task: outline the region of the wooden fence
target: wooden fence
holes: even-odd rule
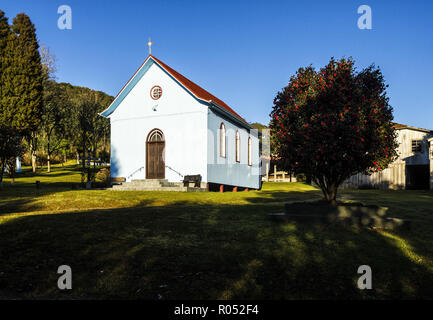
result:
[[[272,173],[269,172],[269,163],[266,163],[266,171],[265,175],[262,176],[262,181],[271,182],[297,182],[297,180],[295,176],[284,171],[277,171],[277,167],[278,166],[274,165],[274,172]]]
[[[386,169],[382,171],[374,173],[370,176],[362,174],[358,174],[351,177],[344,182],[341,186],[343,188],[355,189],[362,188],[389,189],[404,189],[406,184],[405,162],[395,162]]]

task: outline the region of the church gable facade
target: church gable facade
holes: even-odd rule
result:
[[[128,182],[135,180],[154,179],[168,180],[168,182],[181,182],[186,175],[200,175],[202,183],[212,186],[227,186],[256,189],[260,188],[260,169],[259,142],[256,130],[252,129],[247,122],[225,103],[183,76],[156,58],[150,55],[120,92],[110,106],[99,115],[110,118],[111,132],[111,177]]]

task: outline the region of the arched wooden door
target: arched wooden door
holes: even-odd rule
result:
[[[165,160],[164,162],[165,143],[164,136],[161,130],[157,129],[153,129],[149,134],[147,138],[146,147],[146,179],[165,179]]]

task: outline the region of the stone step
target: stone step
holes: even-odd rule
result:
[[[141,191],[166,191],[189,192],[203,192],[208,190],[205,188],[197,188],[188,186],[184,186],[183,182],[170,182],[166,179],[136,179],[129,182],[125,182],[121,184],[112,186],[111,190],[115,190],[124,191],[128,190]]]
[[[175,186],[183,186],[183,183],[181,182],[177,182],[159,181],[154,181],[138,180],[134,180],[130,182],[127,183],[132,185],[149,186],[168,186],[166,187]]]
[[[168,179],[134,179],[131,181],[135,181],[150,182],[168,182]]]
[[[148,187],[132,186],[128,186],[125,185],[121,186],[112,186],[114,187],[110,190],[117,191],[168,191],[185,192],[189,191],[187,187]]]
[[[164,182],[159,185],[166,186],[183,186],[183,183],[181,182]]]
[[[178,184],[183,182],[170,182],[166,180],[133,180],[129,183],[145,184],[158,185],[158,184],[162,185],[169,184]]]
[[[109,190],[118,191],[166,191],[187,192],[205,192],[208,190],[205,188],[183,187],[145,187],[141,186],[123,185],[115,185]]]
[[[168,183],[168,180],[150,179],[146,180],[138,179],[137,180],[133,180],[130,182],[127,183],[140,184],[156,185],[160,185],[163,184]]]
[[[183,184],[148,184],[130,183],[124,183],[123,186],[128,186],[140,188],[161,188],[159,187],[168,188],[175,188],[184,187]]]

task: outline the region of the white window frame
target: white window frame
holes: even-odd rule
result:
[[[252,166],[252,144],[251,137],[248,137],[248,165],[251,166]]]
[[[220,157],[226,158],[226,129],[224,123],[222,123],[220,124],[219,135],[220,137],[219,141],[220,145],[219,152]]]
[[[239,163],[240,161],[240,135],[239,131],[236,131],[235,140],[235,161]]]

